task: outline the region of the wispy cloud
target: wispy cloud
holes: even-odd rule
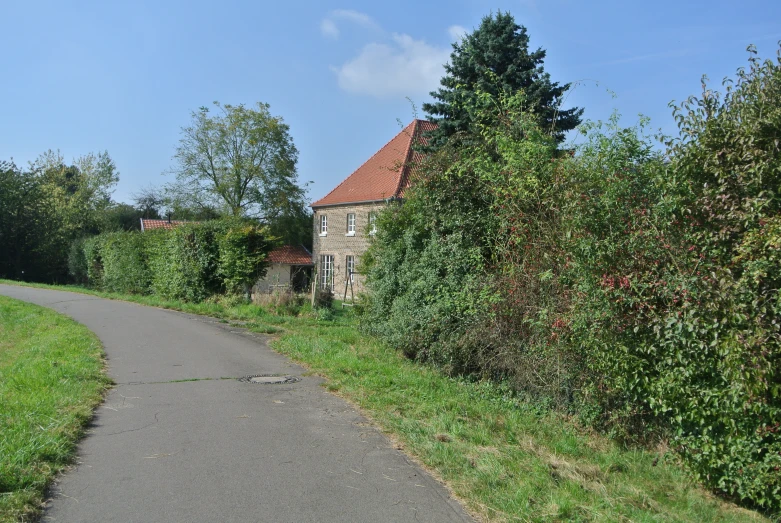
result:
[[[448,32],[450,36],[453,41],[459,41],[468,33],[467,29],[459,25],[453,25],[448,28]]]
[[[344,90],[351,93],[383,98],[398,96],[409,96],[425,94],[435,88],[443,74],[443,67],[449,57],[450,49],[433,46],[422,40],[417,40],[406,34],[393,33],[390,43],[370,43],[363,48],[357,57],[338,67],[333,68],[337,76],[339,86]]]
[[[340,32],[333,20],[327,18],[322,20],[320,26],[321,32],[324,36],[329,38],[336,39],[339,37]]]
[[[583,65],[587,66],[603,66],[616,65],[644,61],[650,61],[667,58],[685,56],[695,54],[695,49],[680,49],[676,50],[656,53],[639,54],[611,60],[592,63]]]
[[[342,21],[350,23],[372,30],[380,30],[379,25],[367,14],[352,10],[339,9],[331,12],[327,17],[322,20],[320,26],[321,32],[326,38],[337,39],[340,35],[340,30],[337,23]]]

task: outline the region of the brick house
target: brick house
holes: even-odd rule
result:
[[[361,257],[368,247],[371,238],[376,230],[374,222],[377,213],[390,201],[400,199],[409,184],[410,169],[420,158],[420,153],[414,150],[413,144],[421,143],[422,133],[433,129],[435,124],[422,120],[414,120],[354,172],[324,197],[311,204],[314,216],[313,257],[317,273],[317,284],[321,287],[328,285],[337,293],[343,292],[347,278],[351,273],[355,291],[360,292],[363,287],[362,275],[355,273]]]

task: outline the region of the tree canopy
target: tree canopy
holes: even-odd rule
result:
[[[68,165],[60,152],[49,150],[29,165],[29,169],[21,169],[11,162],[0,162],[0,277],[44,281],[64,280],[67,274],[67,252],[73,239],[105,230],[130,226],[130,221],[121,219],[113,212],[117,206],[110,198],[119,176],[114,162],[106,152],[81,156]]]
[[[430,145],[435,148],[444,144],[447,137],[468,129],[471,119],[469,108],[475,104],[478,92],[496,96],[501,93],[512,95],[523,89],[527,105],[526,111],[536,116],[542,129],[550,132],[559,141],[563,140],[565,132],[575,128],[579,123],[583,110],[578,108],[560,109],[563,96],[571,86],[551,81],[549,74],[544,71],[543,63],[547,52],[539,47],[536,51],[529,52],[529,38],[526,28],[517,24],[512,14],[499,12],[495,15],[484,17],[479,27],[460,41],[453,44],[450,62],[445,65],[446,74],[441,80],[441,87],[430,94],[437,101],[423,104],[422,108],[439,127],[431,135]]]
[[[212,114],[207,106],[193,112],[191,125],[182,128],[182,135],[174,157],[178,163],[173,170],[177,178],[177,184],[173,187],[174,199],[180,207],[220,209],[222,213],[238,217],[252,217],[268,223],[284,213],[291,201],[297,206],[304,207],[304,190],[296,184],[296,167],[298,152],[289,133],[289,127],[281,117],[271,115],[268,104],[258,103],[253,107],[247,107],[242,104],[236,106],[214,102],[218,114]]]

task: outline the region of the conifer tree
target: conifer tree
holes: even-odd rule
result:
[[[475,104],[477,92],[482,92],[497,95],[501,92],[511,95],[522,89],[525,93],[530,111],[538,115],[541,127],[551,131],[559,142],[563,140],[565,132],[574,128],[579,124],[583,109],[577,108],[562,110],[560,104],[570,85],[553,82],[543,68],[546,51],[540,48],[529,53],[529,38],[526,28],[517,24],[512,14],[499,12],[495,15],[484,17],[479,27],[460,41],[453,44],[450,63],[445,66],[446,74],[441,80],[441,87],[430,94],[436,101],[422,105],[430,120],[438,124],[438,129],[432,133],[429,144],[435,149],[451,135],[468,129],[470,120],[468,107]]]

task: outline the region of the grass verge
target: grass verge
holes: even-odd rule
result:
[[[163,301],[154,297],[124,296],[88,291],[93,294],[218,317],[258,332],[279,332],[273,347],[328,379],[327,388],[357,405],[410,455],[441,479],[477,518],[487,521],[578,521],[618,521],[647,522],[664,521],[721,522],[768,521],[762,515],[722,501],[696,485],[677,464],[672,454],[624,448],[598,434],[592,433],[563,416],[519,400],[498,384],[454,379],[410,361],[360,333],[351,311],[336,307],[331,318],[323,321],[311,314],[298,317],[273,315],[249,305],[191,304]]]
[[[73,461],[77,443],[109,383],[103,372],[102,347],[96,336],[84,327],[48,309],[0,296],[0,522],[35,520],[40,510],[46,489],[55,475]]]

